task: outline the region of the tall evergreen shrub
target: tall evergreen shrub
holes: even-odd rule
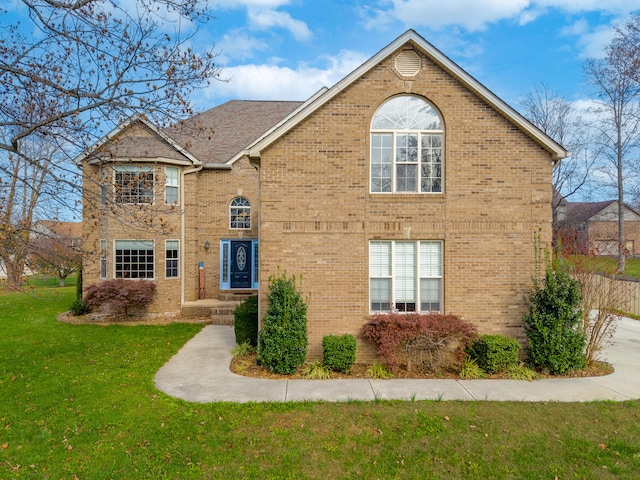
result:
[[[263,327],[259,334],[258,361],[275,373],[289,374],[294,373],[298,366],[302,365],[306,359],[308,342],[307,335],[307,305],[296,287],[296,277],[287,278],[286,272],[279,276],[271,276],[269,285],[268,306],[263,322]]]
[[[248,341],[253,347],[257,347],[258,331],[258,296],[251,296],[235,307],[234,314],[234,331],[238,346]]]
[[[532,292],[529,297],[529,312],[524,317],[525,328],[529,342],[527,350],[530,363],[535,367],[548,369],[554,375],[584,368],[586,364],[585,347],[586,337],[581,328],[581,294],[578,282],[570,276],[562,262],[551,262],[547,253],[545,260],[544,282],[534,276]]]

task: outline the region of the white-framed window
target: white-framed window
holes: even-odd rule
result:
[[[165,278],[179,278],[179,240],[165,240]]]
[[[152,204],[154,200],[154,167],[142,165],[118,165],[114,167],[114,199],[116,203],[129,204]]]
[[[154,278],[154,246],[153,241],[147,240],[115,240],[115,278],[144,279],[150,279]]]
[[[107,279],[107,240],[101,238],[100,243],[100,279]]]
[[[370,192],[375,193],[442,193],[444,185],[444,131],[441,116],[435,108],[425,100],[415,95],[401,95],[389,99],[379,107],[373,118],[371,128],[370,176]]]
[[[179,169],[176,167],[171,167],[167,166],[165,169],[165,203],[168,205],[177,205],[179,202]]]
[[[371,241],[369,247],[370,297],[370,311],[375,312],[399,311],[404,312],[442,312],[443,293],[442,289],[443,271],[442,241]]]
[[[230,229],[251,229],[251,206],[249,200],[243,197],[235,197],[230,204]]]

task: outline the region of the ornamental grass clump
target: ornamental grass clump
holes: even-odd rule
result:
[[[263,327],[259,334],[258,361],[273,372],[283,374],[294,374],[298,367],[303,364],[306,358],[308,341],[307,336],[307,304],[297,289],[295,276],[287,279],[286,272],[279,276],[271,276],[269,285],[268,306],[263,322]]]

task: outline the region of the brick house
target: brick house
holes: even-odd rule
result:
[[[574,241],[579,249],[588,249],[599,255],[618,255],[618,202],[614,200],[597,202],[564,202],[558,216],[556,230],[565,240]],[[632,256],[637,255],[640,244],[640,213],[624,203],[623,208],[624,214],[625,248],[627,254]]]
[[[115,130],[88,154],[78,159],[84,173],[84,245],[94,245],[84,260],[85,285],[116,276],[155,279],[161,292],[152,312],[176,312],[203,296],[208,299],[225,298],[231,293],[259,293],[261,312],[265,311],[269,276],[281,271],[301,277],[300,290],[311,295],[308,312],[309,357],[319,358],[324,334],[356,333],[372,313],[388,311],[438,311],[457,315],[476,324],[481,332],[523,337],[524,296],[530,289],[534,258],[534,238],[538,233],[544,243],[551,240],[552,166],[568,153],[411,29],[329,89],[324,89],[305,102],[229,102],[206,112],[172,130],[161,131],[143,118],[135,118]],[[372,349],[360,344],[359,358],[373,358]],[[199,286],[200,273],[204,276],[204,293]]]

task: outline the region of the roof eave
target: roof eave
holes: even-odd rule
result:
[[[497,110],[512,123],[516,125],[551,154],[552,161],[556,162],[568,156],[569,152],[560,145],[537,128],[516,111],[456,64],[411,28],[329,89],[319,92],[291,115],[277,125],[249,147],[249,157],[259,157],[261,151],[297,125],[388,56],[408,42],[413,42],[420,48],[427,52],[429,56],[462,83]]]

